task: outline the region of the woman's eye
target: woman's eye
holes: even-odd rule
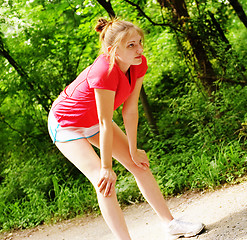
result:
[[[130,48],[134,47],[134,44],[129,44],[128,47]]]

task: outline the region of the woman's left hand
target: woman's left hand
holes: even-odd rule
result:
[[[133,153],[131,153],[132,161],[139,167],[144,170],[147,170],[145,169],[149,168],[150,164],[149,165],[149,160],[145,151],[143,150],[138,149]]]

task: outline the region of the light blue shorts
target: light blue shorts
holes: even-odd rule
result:
[[[53,143],[58,142],[64,142],[76,140],[84,138],[89,138],[99,133],[99,124],[97,124],[93,126],[88,128],[80,127],[75,127],[71,126],[67,127],[61,127],[55,117],[52,111],[50,111],[48,118],[48,130]]]

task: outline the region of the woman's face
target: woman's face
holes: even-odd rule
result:
[[[142,38],[138,33],[137,31],[133,31],[133,33],[123,39],[119,46],[117,47],[116,54],[116,62],[122,71],[125,73],[131,65],[138,65],[142,63],[142,57],[143,49],[142,42]]]

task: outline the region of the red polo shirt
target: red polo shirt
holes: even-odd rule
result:
[[[148,68],[146,58],[142,55],[142,63],[139,65],[131,65],[130,67],[131,85],[128,79],[120,69],[116,63],[109,74],[109,62],[106,55],[102,54],[94,62],[94,63],[87,68],[69,85],[65,89],[54,102],[52,106],[52,110],[61,127],[75,126],[73,127],[90,127],[98,123],[98,119],[97,110],[94,92],[94,88],[105,89],[115,91],[115,95],[114,110],[118,108],[129,96],[134,89],[137,79],[145,75]]]

